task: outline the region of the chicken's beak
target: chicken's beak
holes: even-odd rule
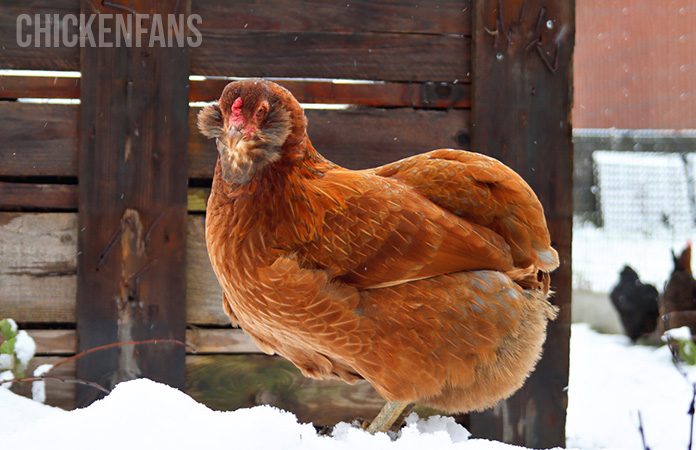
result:
[[[230,149],[234,148],[236,146],[243,136],[243,132],[241,124],[238,126],[231,123],[229,127],[226,131],[227,144]]]

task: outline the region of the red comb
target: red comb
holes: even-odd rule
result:
[[[232,107],[231,115],[229,119],[231,123],[235,123],[243,122],[242,109],[242,101],[241,97],[234,100]]]

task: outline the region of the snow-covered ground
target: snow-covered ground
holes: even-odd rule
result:
[[[372,436],[347,424],[339,424],[331,436],[318,436],[311,424],[299,424],[293,414],[265,406],[228,412],[213,411],[178,390],[143,379],[119,384],[110,395],[87,408],[70,412],[46,406],[16,395],[5,389],[0,389],[0,447],[11,449],[87,449],[164,448],[168,450],[231,447],[242,449],[415,449],[510,450],[516,447],[496,442],[468,438],[469,433],[450,419],[437,417],[418,421],[414,415],[396,442],[383,434]],[[624,336],[598,334],[582,323],[572,327],[568,416],[567,429],[569,449],[643,449],[638,427],[638,411],[642,413],[647,442],[652,450],[686,449],[689,438],[689,417],[687,413],[691,398],[691,387],[672,364],[669,350],[665,347],[632,346]],[[689,374],[696,376],[696,368],[688,367]]]

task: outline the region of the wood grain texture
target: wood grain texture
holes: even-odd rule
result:
[[[353,83],[347,82],[335,83],[331,81],[308,81],[281,79],[271,79],[291,91],[300,103],[346,104],[353,105],[383,107],[465,108],[470,107],[471,85],[462,80],[455,82],[411,82]],[[191,80],[190,101],[217,101],[225,86],[233,80],[218,77],[211,77],[204,80]]]
[[[234,328],[204,328],[192,327],[186,330],[186,343],[195,348],[196,355],[217,354],[239,354],[254,353],[259,354],[263,353],[243,330]],[[36,344],[36,356],[72,355],[77,353],[77,334],[75,329],[29,329],[28,333],[34,340]],[[187,353],[194,353],[192,349],[187,348]]]
[[[205,240],[205,216],[191,215],[188,220],[187,253],[187,272],[186,276],[187,300],[187,323],[199,325],[211,325],[226,326],[230,324],[229,318],[222,309],[222,290],[213,271],[208,255]]]
[[[360,33],[452,34],[471,35],[471,0],[382,0],[378,2],[367,0],[360,0],[348,2],[313,0],[294,1],[290,0],[276,0],[264,1],[261,9],[257,0],[243,0],[232,3],[205,1],[200,0],[192,2],[192,14],[200,14],[204,26],[213,29],[233,29],[253,31],[286,31],[297,32],[310,31]]]
[[[77,185],[45,184],[22,183],[0,182],[0,210],[16,210],[39,209],[44,210],[49,209],[54,211],[69,210],[77,210],[78,202],[78,190]]]
[[[76,213],[18,213],[0,212],[0,245],[3,255],[0,264],[0,301],[2,314],[23,323],[76,323],[77,250],[78,220]],[[222,293],[209,261],[204,236],[204,215],[190,215],[187,219],[186,321],[190,324],[200,326],[210,325],[219,326],[229,325],[229,319],[222,309]]]
[[[0,75],[0,99],[37,98],[79,98],[80,77],[69,77],[23,76]]]
[[[80,0],[57,0],[49,2],[43,2],[36,0],[30,0],[21,2],[3,1],[0,11],[0,68],[5,69],[47,70],[62,71],[80,71],[80,50],[78,46],[68,47],[61,45],[50,47],[46,46],[44,40],[39,48],[35,46],[35,41],[31,40],[31,45],[23,48],[18,45],[17,38],[18,17],[23,14],[28,14],[33,19],[36,14],[40,14],[43,20],[47,14],[51,16],[58,14],[61,18],[68,14],[79,15],[80,11]],[[26,40],[28,35],[34,35],[34,27],[22,22],[20,32],[22,40]],[[77,25],[71,29],[76,32]]]
[[[81,53],[82,80],[80,112],[79,209],[77,313],[78,342],[81,351],[113,342],[152,339],[185,339],[187,178],[188,100],[189,55],[187,48],[160,46],[143,47],[87,47]],[[110,387],[123,380],[146,377],[181,388],[184,383],[184,349],[179,346],[158,347],[140,346],[133,350],[117,348],[79,358],[77,365],[78,377]],[[151,14],[178,9],[184,14],[191,8],[188,0],[137,0],[130,5],[138,12]],[[104,8],[100,0],[81,0],[82,14],[98,14]],[[78,405],[87,405],[96,398],[94,390],[77,386]],[[115,28],[115,20],[106,20],[106,26]]]
[[[469,123],[470,113],[467,109],[429,110],[405,108],[388,109],[376,108],[356,108],[344,110],[307,110],[310,136],[316,148],[334,162],[350,168],[367,168],[387,163],[404,157],[442,147],[467,148],[469,144]],[[0,125],[5,126],[5,145],[0,146],[0,176],[32,177],[37,176],[77,176],[78,158],[77,144],[78,122],[78,105],[43,105],[0,102]],[[199,108],[191,108],[188,118],[189,126],[189,178],[211,178],[217,154],[214,143],[198,133],[195,124]]]
[[[454,35],[374,34],[331,33],[321,32],[271,32],[267,31],[251,32],[227,28],[215,29],[202,28],[202,45],[191,52],[191,73],[197,75],[231,75],[243,77],[262,77],[335,78],[394,81],[443,81],[466,80],[471,71],[470,49],[471,43],[470,37]]]
[[[0,128],[3,132],[0,148],[0,176],[76,176],[78,163],[78,105],[32,104],[13,102],[0,102]]]
[[[550,325],[542,359],[524,387],[508,400],[485,412],[471,415],[471,430],[475,436],[498,439],[513,444],[536,448],[561,446],[565,445],[565,417],[567,402],[571,298],[572,168],[573,153],[570,117],[572,101],[572,55],[574,44],[574,1],[544,3],[537,0],[502,2],[503,10],[498,9],[499,2],[479,2],[474,5],[474,65],[472,120],[472,141],[474,150],[496,157],[520,173],[535,191],[544,207],[553,245],[559,253],[561,265],[552,275],[551,286],[555,293],[552,301],[561,308],[559,317]],[[496,22],[499,30],[497,37],[484,30],[496,30]],[[546,27],[547,20],[552,20],[553,27]]]
[[[0,213],[0,247],[2,255],[0,259],[0,301],[3,317],[11,317],[20,322],[42,322],[75,323],[75,306],[77,267],[76,255],[77,251],[77,215],[72,213],[38,214]]]
[[[464,80],[453,82],[361,83],[322,81],[311,81],[276,79],[275,81],[289,89],[301,103],[345,104],[384,107],[468,108],[471,104],[471,85]],[[79,98],[80,78],[73,77],[15,76],[0,75],[0,99],[37,98],[57,98],[74,99]],[[211,77],[204,80],[196,79],[190,80],[189,100],[193,102],[217,100],[224,88],[231,80],[225,77]]]

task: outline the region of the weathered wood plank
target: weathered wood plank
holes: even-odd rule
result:
[[[329,81],[305,81],[281,79],[274,80],[290,90],[300,103],[348,104],[353,105],[383,107],[416,107],[439,108],[470,108],[471,85],[464,82],[426,82],[418,83],[414,82],[400,83],[393,82],[373,83],[354,83],[346,82],[336,83]],[[210,101],[218,99],[223,89],[231,80],[219,77],[211,77],[204,80],[191,80],[190,101]]]
[[[187,161],[189,52],[187,48],[161,46],[147,47],[87,47],[81,53],[82,80],[80,112],[79,211],[77,313],[78,342],[80,351],[113,342],[160,338],[185,339],[186,273]],[[144,376],[181,388],[184,383],[184,349],[179,346],[154,347],[144,346],[133,350],[118,348],[81,357],[77,364],[78,377],[111,387],[118,381]],[[138,12],[150,14],[179,9],[184,13],[190,10],[190,0],[136,0],[130,6]],[[104,8],[100,0],[81,0],[81,14],[96,14]],[[77,386],[78,405],[88,404],[96,398],[94,390]],[[106,26],[115,28],[114,18],[106,21]]]
[[[72,213],[33,214],[18,213],[0,213],[0,287],[0,302],[3,316],[11,317],[20,322],[36,322],[75,323],[76,274],[77,270],[77,215]]]
[[[501,439],[509,443],[536,448],[546,448],[565,445],[565,411],[567,400],[571,296],[572,165],[573,157],[570,117],[572,101],[572,55],[574,43],[574,1],[545,3],[536,0],[502,3],[507,6],[500,11],[496,2],[477,2],[474,7],[474,71],[472,113],[472,140],[474,150],[497,157],[517,171],[530,183],[544,206],[554,247],[559,251],[561,266],[552,274],[553,302],[561,307],[560,315],[550,326],[542,360],[523,388],[510,399],[485,412],[470,415],[471,432],[476,436]],[[498,30],[498,35],[492,35],[485,30]]]
[[[195,348],[195,355],[218,354],[244,354],[251,353],[264,354],[243,330],[235,328],[220,329],[216,328],[202,328],[194,327],[186,330],[186,343]],[[58,330],[46,329],[32,329],[27,331],[36,343],[36,355],[41,356],[72,355],[77,353],[77,332],[73,329],[62,329]],[[194,353],[191,349],[187,347],[187,353]]]
[[[307,110],[310,135],[315,146],[327,157],[337,163],[352,168],[366,168],[386,163],[403,157],[441,147],[467,148],[469,140],[469,111],[461,109],[441,110],[359,108],[343,110]],[[4,127],[4,145],[0,146],[0,176],[77,176],[78,157],[77,144],[78,122],[78,105],[28,104],[13,102],[0,102],[0,127]],[[213,142],[199,134],[195,125],[198,108],[191,108],[189,115],[189,178],[211,178],[217,153]]]
[[[208,255],[205,240],[205,216],[189,216],[188,220],[186,289],[187,295],[187,323],[202,325],[218,325],[222,326],[229,325],[230,321],[222,309],[222,290],[213,271]]]
[[[206,1],[193,1],[192,6],[192,13],[201,15],[202,25],[211,29],[233,29],[253,31],[290,31],[294,32],[313,31],[354,33],[365,32],[430,34],[471,34],[471,0],[381,0],[377,2],[369,0],[361,0],[346,2],[313,0],[299,2],[291,0],[277,0],[265,1],[262,9],[256,0],[241,0],[233,3]]]
[[[469,110],[454,110],[438,111],[432,110],[360,108],[343,110],[307,110],[306,114],[309,122],[308,132],[313,144],[321,154],[339,165],[354,169],[373,167],[416,154],[439,148],[464,148],[468,146],[469,138]],[[191,134],[189,143],[190,163],[189,176],[193,178],[211,178],[217,156],[214,142],[204,137],[196,131]],[[195,130],[195,123],[198,109],[192,107],[189,120],[191,129]]]
[[[69,356],[77,353],[77,333],[75,329],[28,329],[27,332],[34,341],[36,345],[36,356],[51,356],[62,355]]]
[[[368,34],[309,32],[252,32],[225,27],[218,29],[208,29],[203,21],[201,45],[191,51],[191,73],[197,75],[213,75],[249,77],[339,78],[364,80],[453,82],[454,80],[465,81],[471,76],[471,41],[469,37],[456,35]]]
[[[281,79],[275,81],[292,91],[300,103],[346,104],[367,106],[390,107],[466,108],[470,107],[471,85],[463,82],[451,83],[440,82],[410,83],[336,83],[329,81],[304,81]],[[80,77],[10,76],[0,75],[0,99],[35,98],[79,98]],[[216,100],[224,88],[231,80],[223,77],[214,77],[203,80],[195,79],[190,81],[189,100],[193,102]]]
[[[0,182],[0,211],[7,210],[11,211],[22,210],[63,211],[76,211],[78,207],[78,186],[63,184],[39,184],[19,182]],[[193,212],[205,212],[206,204],[210,192],[210,188],[188,188],[188,211]]]
[[[61,45],[54,47],[47,47],[44,40],[41,47],[35,47],[33,39],[30,46],[24,48],[19,46],[17,40],[17,34],[18,17],[23,14],[28,14],[33,19],[36,14],[40,14],[43,20],[47,14],[51,16],[58,14],[61,18],[68,14],[78,16],[80,12],[80,0],[56,0],[49,2],[43,2],[36,0],[30,0],[19,2],[4,1],[0,10],[0,68],[5,69],[49,70],[62,71],[79,71],[80,51],[79,46],[68,47]],[[22,22],[19,33],[22,40],[26,40],[28,35],[34,36],[34,27]],[[77,32],[77,24],[71,30]]]
[[[78,229],[76,213],[0,213],[0,248],[4,257],[0,261],[0,298],[3,315],[12,317],[19,322],[42,323],[76,323],[76,291],[77,244]],[[190,215],[188,219],[186,289],[186,323],[200,326],[211,325],[219,326],[229,325],[229,319],[221,308],[222,293],[209,261],[204,238],[204,215]]]
[[[0,128],[3,132],[0,148],[0,176],[76,176],[78,156],[77,146],[78,130],[78,105],[36,104],[29,104],[14,102],[0,102]]]
[[[0,99],[37,98],[64,98],[68,99],[79,98],[80,77],[74,77],[20,76],[0,75]]]
[[[50,209],[55,211],[64,210],[77,210],[78,198],[78,194],[77,185],[44,184],[0,182],[0,210],[27,209]]]

